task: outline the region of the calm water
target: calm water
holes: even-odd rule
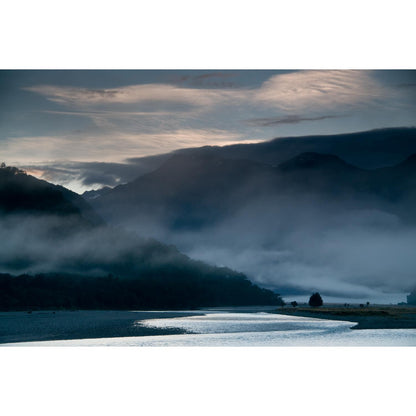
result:
[[[334,321],[310,318],[286,316],[259,312],[253,313],[210,311],[203,311],[206,315],[165,319],[150,319],[143,321],[138,321],[134,324],[160,328],[181,328],[194,334],[135,337],[111,338],[53,341],[20,343],[14,345],[61,346],[416,346],[416,329],[387,329],[365,330],[350,330],[354,323],[345,321]]]

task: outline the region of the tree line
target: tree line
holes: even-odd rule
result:
[[[155,273],[128,279],[110,275],[103,277],[55,274],[20,275],[0,274],[0,311],[17,310],[68,309],[179,309],[218,306],[279,305],[283,302],[279,295],[269,290],[258,287],[245,278],[237,275],[228,277],[218,276],[201,276],[184,273],[180,274],[168,272],[164,274]]]

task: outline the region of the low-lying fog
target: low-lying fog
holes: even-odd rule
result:
[[[278,292],[287,300],[306,301],[312,291],[319,291],[325,301],[387,303],[406,301],[406,294],[415,287],[416,258],[414,249],[416,245],[416,228],[402,223],[398,217],[390,213],[373,210],[356,210],[328,209],[319,204],[299,202],[296,209],[293,201],[275,200],[248,205],[214,226],[204,227],[198,230],[171,229],[148,219],[142,222],[128,220],[123,224],[126,229],[143,237],[151,236],[165,243],[173,244],[190,257],[220,266],[226,266],[245,273],[254,282]],[[3,272],[18,273],[33,273],[53,271],[93,273],[102,273],[102,266],[140,254],[137,250],[137,241],[131,233],[112,233],[105,227],[75,231],[68,219],[63,227],[61,218],[43,217],[13,216],[0,220],[0,236],[7,244],[0,244],[0,264]]]
[[[320,204],[276,200],[263,203],[259,202],[244,207],[232,216],[215,225],[196,230],[172,230],[148,218],[142,222],[125,222],[124,226],[143,235],[151,235],[167,243],[171,243],[190,256],[219,266],[227,266],[245,273],[256,283],[279,292],[288,300],[306,301],[312,291],[319,291],[326,301],[358,303],[364,302],[395,303],[406,301],[406,295],[415,285],[416,257],[414,251],[416,244],[416,228],[402,223],[398,217],[390,213],[374,210],[344,210],[339,206],[328,209]]]

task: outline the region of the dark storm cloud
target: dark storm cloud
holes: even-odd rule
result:
[[[315,117],[311,117],[296,115],[289,115],[284,117],[270,118],[261,118],[246,120],[246,122],[252,125],[260,126],[265,127],[270,126],[274,126],[282,124],[296,124],[307,121],[318,121],[328,119],[333,119],[341,117],[337,115],[324,115]]]

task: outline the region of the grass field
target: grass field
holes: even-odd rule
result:
[[[416,328],[416,306],[405,306],[383,305],[366,306],[362,307],[356,306],[340,306],[324,306],[318,307],[300,306],[296,307],[288,306],[275,310],[274,313],[297,316],[309,317],[326,319],[352,321],[358,323],[352,329],[382,329]]]

